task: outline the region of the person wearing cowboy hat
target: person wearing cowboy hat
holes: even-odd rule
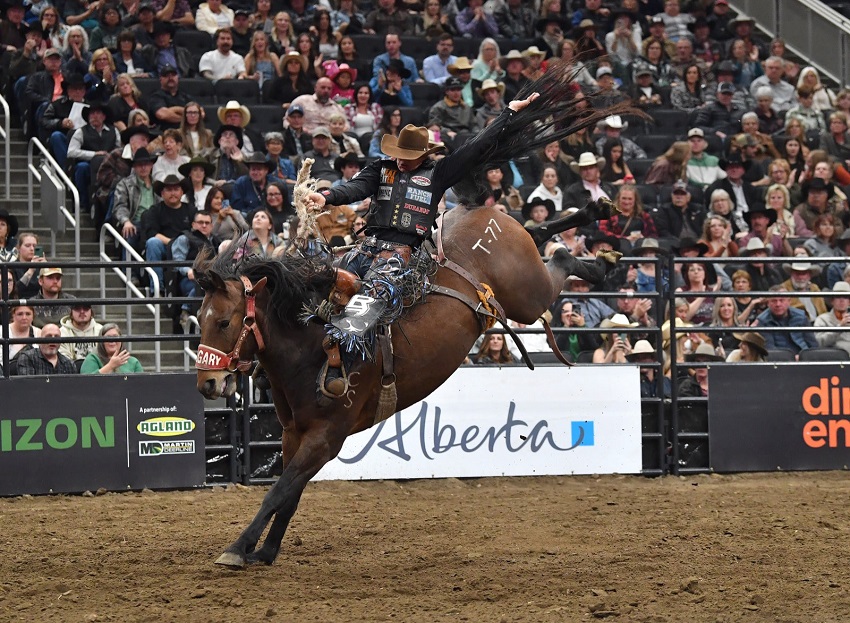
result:
[[[135,248],[139,249],[141,220],[143,215],[156,203],[155,193],[153,188],[152,169],[156,159],[146,148],[140,148],[135,153],[130,164],[132,171],[130,175],[120,180],[115,187],[113,207],[113,219],[115,227],[119,230],[127,241]]]
[[[90,203],[90,192],[91,180],[98,168],[109,152],[121,146],[120,133],[112,126],[108,125],[110,118],[109,106],[100,101],[93,101],[81,112],[86,125],[74,131],[69,141],[67,157],[76,161],[73,173],[74,182],[80,193],[80,199],[81,209],[88,211]]]
[[[230,198],[231,206],[245,216],[264,205],[264,196],[267,185],[272,181],[272,173],[276,168],[275,164],[267,159],[261,152],[257,152],[242,160],[244,165],[248,167],[248,173],[237,178],[234,183]]]
[[[542,64],[547,54],[541,50],[537,46],[533,45],[525,49],[521,54],[529,60],[529,64],[522,73],[530,80],[532,81],[536,80],[542,76],[544,72]]]
[[[164,261],[168,259],[168,245],[177,237],[191,228],[193,218],[197,211],[194,205],[183,202],[184,191],[181,178],[171,173],[161,181],[154,181],[154,192],[161,197],[161,201],[156,204],[144,215],[142,238],[146,240],[145,247],[145,256],[147,261],[152,262]],[[152,267],[159,280],[161,296],[165,285],[163,267]]]
[[[822,273],[821,266],[806,261],[801,260],[782,265],[783,269],[790,277],[780,285],[790,293],[799,292],[812,293],[821,291],[820,287],[811,281]],[[827,312],[826,302],[820,297],[793,297],[789,299],[791,307],[805,311],[811,323],[819,316]]]
[[[831,214],[834,218],[836,223],[840,222],[833,210],[830,200],[835,192],[833,184],[818,177],[813,177],[802,184],[801,191],[804,202],[794,208],[795,224],[795,235],[799,237],[808,238],[815,236],[815,221],[820,217],[826,214]]]
[[[669,378],[661,373],[660,367],[646,367],[640,366],[640,388],[641,398],[671,398],[671,382]],[[626,355],[626,360],[631,363],[642,364],[651,364],[659,361],[657,351],[648,340],[642,339],[636,342],[630,353]],[[658,378],[662,379],[662,395],[658,396]]]
[[[524,227],[531,227],[552,219],[556,213],[555,209],[555,205],[552,200],[539,197],[531,197],[523,206],[521,210],[522,216],[526,221]]]
[[[233,51],[233,34],[230,28],[219,28],[216,32],[214,37],[215,49],[204,53],[201,57],[199,63],[199,74],[214,83],[223,79],[236,79],[240,74],[244,74],[246,70],[243,56]]]
[[[756,61],[764,60],[768,55],[769,50],[766,44],[756,40],[752,36],[755,25],[755,20],[742,14],[739,14],[729,22],[729,30],[732,35],[731,41],[727,43],[726,52],[728,57],[733,43],[736,39],[741,39],[745,44],[746,54],[748,58],[754,57]]]
[[[780,284],[784,278],[777,264],[767,264],[758,260],[770,256],[770,248],[766,247],[760,238],[754,237],[749,240],[739,253],[742,256],[750,259],[743,269],[749,276],[751,285],[750,289],[756,291],[766,291],[772,286]]]
[[[384,107],[389,106],[403,106],[408,107],[413,106],[413,96],[409,84],[405,81],[411,76],[410,72],[404,65],[400,59],[391,59],[389,62],[385,71],[385,79],[379,81],[378,90],[373,93],[375,102]]]
[[[560,52],[562,45],[565,40],[564,32],[571,27],[569,22],[560,15],[553,12],[548,12],[547,15],[538,19],[535,24],[535,30],[540,33],[532,43],[540,49],[547,51],[547,58],[560,58]]]
[[[581,58],[593,61],[606,55],[604,43],[597,38],[597,25],[590,19],[583,19],[573,30],[571,38],[576,42],[575,49],[575,53]]]
[[[207,195],[213,187],[212,178],[215,172],[215,168],[204,156],[195,156],[178,167],[178,173],[182,176],[184,185],[185,197],[185,201],[199,210],[205,209]]]
[[[734,152],[719,160],[719,167],[726,173],[726,177],[717,180],[708,186],[704,193],[704,197],[710,198],[715,190],[722,189],[727,193],[732,206],[731,213],[741,215],[747,211],[764,204],[764,197],[761,191],[744,178],[745,174],[751,163],[743,159],[739,153]]]
[[[815,327],[850,327],[850,284],[843,280],[835,283],[832,289],[833,296],[831,300],[832,309],[825,313],[820,314],[813,323]],[[828,347],[839,348],[850,353],[850,332],[826,331],[814,333],[820,347]]]
[[[479,38],[494,37],[499,36],[499,29],[496,21],[490,10],[483,8],[484,0],[466,0],[466,7],[459,11],[455,18],[455,23],[458,33],[462,36],[466,37]]]
[[[218,108],[217,113],[219,121],[222,125],[228,125],[240,127],[242,131],[242,138],[243,144],[241,148],[243,155],[247,156],[252,154],[256,151],[254,147],[255,141],[248,135],[252,132],[247,127],[251,120],[251,114],[249,109],[235,100],[230,100],[225,105]],[[255,144],[261,144],[258,138]]]
[[[838,282],[844,280],[844,272],[849,264],[845,260],[838,262],[832,262],[827,266],[826,281],[827,287],[832,288]],[[850,257],[850,229],[846,229],[841,234],[836,241],[837,255]]]
[[[481,128],[485,127],[504,110],[505,104],[503,97],[505,90],[505,83],[497,82],[491,79],[487,79],[482,82],[480,87],[476,89],[476,95],[484,102],[475,112],[476,125]]]
[[[173,37],[176,27],[170,22],[158,20],[153,23],[152,34],[153,43],[145,43],[141,36],[138,42],[142,44],[141,53],[148,67],[152,68],[161,75],[165,67],[173,67],[182,78],[193,78],[196,74],[197,61],[195,61],[187,48],[174,43]],[[139,30],[135,30],[138,38]]]
[[[85,78],[79,74],[72,74],[64,77],[62,84],[63,95],[49,103],[38,123],[38,137],[42,142],[50,147],[51,152],[59,165],[64,170],[66,166],[70,132],[76,128],[75,121],[71,117],[71,112],[75,104],[82,104],[86,93]]]
[[[578,161],[570,163],[570,168],[581,177],[581,181],[571,184],[564,192],[563,204],[565,208],[574,207],[583,208],[593,200],[603,197],[613,200],[616,196],[616,189],[609,183],[601,180],[601,171],[605,164],[605,159],[590,152],[584,152],[579,157]]]
[[[628,122],[623,120],[621,116],[617,115],[612,115],[597,123],[597,128],[602,131],[602,136],[595,143],[597,154],[602,154],[606,140],[613,139],[619,140],[622,144],[623,150],[623,159],[627,161],[634,159],[646,159],[647,155],[645,151],[631,139],[621,134],[628,128]]]
[[[739,341],[738,347],[729,354],[726,359],[726,363],[734,363],[738,362],[749,363],[757,363],[767,361],[768,352],[765,340],[761,334],[754,332],[746,332],[744,333],[733,333],[733,337]]]
[[[184,108],[191,100],[187,94],[179,89],[179,74],[177,68],[169,63],[160,67],[158,71],[160,85],[160,89],[152,93],[148,99],[149,104],[148,109],[153,111],[158,124],[162,129],[179,128],[183,118]]]
[[[526,6],[522,0],[507,0],[497,7],[494,13],[501,37],[512,40],[533,39],[535,35],[535,28],[536,14],[532,6]],[[547,55],[551,56],[551,50]],[[543,58],[547,56],[546,51]]]
[[[16,237],[19,227],[17,218],[4,209],[0,209],[0,263],[15,261],[18,257],[18,251],[16,247],[17,241]]]
[[[514,98],[530,81],[523,73],[529,65],[529,60],[519,50],[513,49],[503,56],[499,58],[499,64],[505,73],[502,81],[505,85],[505,99],[510,100]]]
[[[793,255],[790,243],[772,230],[771,226],[777,221],[777,214],[775,210],[762,205],[756,205],[742,215],[749,229],[748,233],[737,239],[739,248],[744,248],[753,239],[761,240],[764,246],[769,250],[769,254],[776,257]]]
[[[222,125],[217,129],[214,139],[214,143],[217,147],[211,155],[211,161],[215,167],[214,179],[219,186],[233,182],[239,177],[248,174],[248,169],[244,162],[245,156],[241,149],[243,145],[243,136],[241,127],[230,125]]]
[[[798,353],[803,350],[817,347],[818,343],[812,331],[795,331],[796,328],[813,326],[805,311],[791,306],[788,291],[783,285],[775,285],[768,290],[774,295],[768,298],[768,308],[757,317],[754,326],[769,328],[780,327],[788,329],[787,331],[765,333],[765,344],[768,350],[781,349],[787,349]]]
[[[706,397],[709,395],[708,376],[708,367],[703,366],[688,369],[689,376],[680,383],[678,389],[678,395],[684,397]],[[724,362],[724,358],[716,354],[713,346],[708,342],[703,341],[699,344],[693,353],[685,355],[685,362],[703,363]]]
[[[463,84],[462,95],[463,100],[468,106],[473,106],[476,100],[473,98],[472,83],[477,83],[481,81],[485,72],[489,75],[490,72],[489,67],[483,64],[480,59],[476,59],[475,63],[471,64],[467,56],[461,56],[456,59],[456,61],[448,66],[448,71],[450,75],[458,80]],[[480,49],[485,49],[489,46],[494,46],[495,42],[492,39],[481,42]],[[499,77],[503,76],[504,72],[499,69],[497,71]],[[481,78],[473,78],[474,75],[481,76]],[[442,85],[445,87],[445,80]]]
[[[455,77],[451,77],[444,84],[444,97],[430,108],[427,123],[427,128],[435,132],[439,131],[441,139],[450,149],[456,149],[468,140],[474,132],[478,130],[475,121],[474,110],[464,102],[462,92],[465,86],[461,80]]]
[[[357,248],[342,259],[340,266],[364,292],[370,289],[372,260],[381,250],[390,251],[401,269],[405,266],[412,250],[417,248],[429,237],[438,215],[438,206],[446,190],[463,179],[470,167],[497,146],[498,138],[515,113],[524,109],[538,96],[533,95],[524,100],[511,102],[503,114],[477,136],[444,158],[434,161],[428,156],[442,148],[429,140],[428,128],[408,124],[395,136],[387,134],[382,138],[381,151],[389,157],[371,163],[349,182],[307,196],[318,210],[327,205],[346,205],[374,196],[367,219],[366,236]],[[354,333],[347,329],[350,325],[344,309],[339,314],[333,309],[319,309],[316,313],[326,316],[334,327],[330,334],[329,353],[342,341],[348,339],[366,339],[387,305],[383,298],[370,297],[367,324],[359,323]],[[332,366],[328,371],[332,380],[341,378],[341,369]],[[331,383],[330,391],[344,389],[345,383]]]
[[[592,362],[596,364],[627,363],[627,354],[632,352],[630,334],[614,332],[601,333],[602,345],[594,351]],[[598,326],[604,329],[615,329],[634,328],[638,326],[638,322],[631,322],[623,313],[615,313],[609,318],[603,319]]]

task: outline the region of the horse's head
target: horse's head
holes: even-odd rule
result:
[[[196,272],[196,280],[206,293],[198,316],[201,333],[201,342],[198,348],[196,365],[198,377],[197,388],[207,398],[230,397],[236,390],[237,372],[245,372],[250,368],[254,355],[264,349],[264,342],[257,322],[255,304],[257,294],[263,290],[267,281],[265,277],[253,284],[246,276],[238,280],[224,279],[214,270],[206,272]]]

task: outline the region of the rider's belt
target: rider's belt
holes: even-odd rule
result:
[[[412,249],[409,245],[379,240],[373,236],[364,238],[361,246],[376,248],[384,252],[395,253],[402,257],[406,264],[409,260],[411,255]],[[391,255],[378,252],[377,256],[387,258],[391,257]]]

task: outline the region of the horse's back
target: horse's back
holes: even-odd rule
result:
[[[554,293],[552,280],[531,237],[515,219],[494,208],[486,207],[467,208],[459,206],[445,213],[442,233],[443,247],[446,257],[463,267],[479,280],[491,287],[497,300],[502,306],[508,318],[527,324],[534,322],[551,305]]]

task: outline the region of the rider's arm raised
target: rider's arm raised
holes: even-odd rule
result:
[[[371,197],[376,194],[381,180],[381,159],[372,162],[363,169],[350,181],[330,189],[325,190],[318,194],[322,196],[328,205],[347,205]],[[310,193],[312,197],[318,193]]]

